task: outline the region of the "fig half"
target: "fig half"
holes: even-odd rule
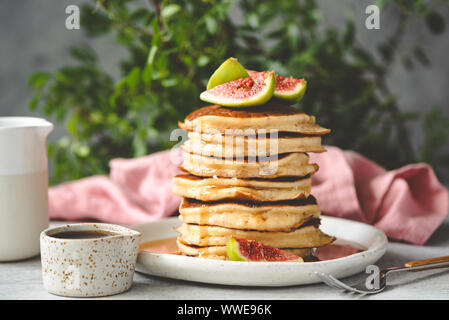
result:
[[[294,76],[287,77],[276,75],[276,87],[273,95],[278,101],[283,102],[287,104],[293,104],[299,102],[303,97],[305,93],[307,85],[307,81],[304,79],[299,79],[292,77]],[[255,77],[260,72],[249,70],[248,71],[251,77]]]
[[[246,107],[264,104],[271,99],[274,93],[276,82],[274,71],[266,72],[259,72],[251,77],[242,78],[221,84],[201,93],[200,99],[207,102],[219,105],[231,107]]]
[[[279,262],[284,261],[295,262],[303,262],[302,258],[283,250],[269,246],[263,244],[256,241],[238,238],[231,237],[228,241],[226,247],[226,251],[229,259],[233,261],[243,261],[266,262]]]

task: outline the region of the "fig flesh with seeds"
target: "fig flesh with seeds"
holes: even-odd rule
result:
[[[259,72],[252,77],[242,78],[221,84],[201,93],[200,99],[207,102],[228,107],[246,107],[260,105],[269,101],[273,96],[276,85],[276,79],[273,71],[269,72],[265,71],[266,72]]]
[[[283,250],[269,246],[263,244],[256,241],[238,238],[231,237],[228,241],[226,247],[226,251],[229,259],[233,261],[243,261],[266,262],[303,262],[302,258]]]

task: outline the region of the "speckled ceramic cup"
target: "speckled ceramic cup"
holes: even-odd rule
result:
[[[45,230],[40,234],[40,240],[42,271],[44,285],[48,292],[58,295],[74,297],[94,297],[118,294],[129,289],[132,284],[135,267],[141,236],[139,232],[118,225],[95,223],[79,223],[66,225]],[[55,235],[70,231],[80,232],[85,231],[109,233],[113,234],[98,238],[80,239],[55,238]]]

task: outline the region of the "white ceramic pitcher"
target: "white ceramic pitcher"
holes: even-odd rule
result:
[[[48,172],[47,149],[47,136],[53,129],[54,125],[44,119],[27,117],[0,117],[0,261],[7,261],[23,259],[39,254],[39,234],[48,227],[49,218],[48,213]]]

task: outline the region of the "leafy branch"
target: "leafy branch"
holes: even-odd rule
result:
[[[48,147],[54,164],[51,182],[57,183],[90,175],[107,173],[109,160],[116,157],[135,157],[168,148],[176,142],[169,141],[169,134],[179,120],[203,104],[198,98],[210,75],[221,62],[230,56],[238,57],[248,68],[259,70],[275,70],[280,74],[307,77],[310,86],[305,98],[298,107],[315,115],[323,125],[333,129],[333,134],[325,138],[325,143],[356,150],[372,158],[387,168],[394,168],[409,162],[428,161],[439,173],[447,167],[449,155],[445,154],[443,148],[449,142],[448,120],[443,117],[440,108],[434,107],[426,115],[403,113],[386,81],[393,63],[400,59],[410,68],[416,61],[426,66],[430,63],[423,48],[416,45],[404,55],[401,38],[407,31],[411,19],[422,19],[434,34],[442,34],[446,25],[435,6],[435,1],[412,0],[378,1],[384,8],[398,11],[398,25],[379,47],[381,62],[375,53],[369,52],[356,42],[354,20],[349,18],[343,31],[322,27],[320,12],[315,0],[285,1],[228,0],[212,1],[100,0],[81,7],[81,27],[89,37],[114,36],[118,45],[127,49],[129,56],[120,62],[121,78],[115,79],[99,65],[100,57],[87,45],[72,48],[70,52],[77,64],[61,68],[54,72],[35,72],[28,81],[35,94],[29,103],[32,110],[40,110],[66,124],[68,135]],[[422,119],[425,140],[422,148],[415,154],[407,125],[418,118]],[[236,12],[242,16],[242,21],[235,21]]]

